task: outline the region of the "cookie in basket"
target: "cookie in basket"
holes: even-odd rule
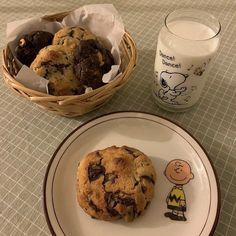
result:
[[[19,60],[22,63],[28,66],[32,63],[39,51],[46,46],[51,44],[53,39],[53,34],[50,33],[45,31],[34,31],[32,32],[24,35],[19,38],[15,51],[16,52],[16,56]]]
[[[49,80],[48,86],[49,94],[57,96],[70,95],[75,95],[84,93],[84,88],[76,77],[73,69],[74,57],[73,53],[69,47],[58,45],[49,45],[41,50],[35,59],[32,63],[30,67],[36,74]]]
[[[96,36],[89,31],[84,29],[80,27],[64,27],[55,34],[53,40],[53,44],[55,45],[59,45],[68,46],[73,49],[74,48],[79,44],[81,40],[96,39]]]
[[[115,64],[113,57],[109,50],[104,47],[98,40],[94,39],[90,39],[88,40],[81,40],[79,44],[75,49],[75,64],[74,69],[75,67],[75,73],[81,84],[85,86],[91,87],[95,89],[104,85],[102,78],[104,74],[110,71],[111,66]]]
[[[112,146],[105,149],[92,152],[82,159],[78,167],[77,174],[77,199],[79,204],[85,212],[94,218],[102,220],[114,220],[123,218],[126,221],[131,221],[142,214],[150,203],[154,194],[154,188],[156,177],[155,170],[150,159],[142,152],[136,149],[125,146],[120,147]]]

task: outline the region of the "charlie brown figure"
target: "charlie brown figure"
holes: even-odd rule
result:
[[[183,185],[187,184],[190,180],[194,178],[194,176],[192,172],[191,171],[191,167],[186,161],[178,159],[173,159],[175,160],[170,161],[166,167],[165,171],[164,173],[168,180],[175,185],[169,193],[166,199],[167,207],[169,209],[173,211],[171,212],[167,212],[166,211],[165,216],[170,218],[172,220],[182,221],[186,221],[187,220],[184,214],[185,211],[186,213],[186,199],[185,194],[183,189]]]

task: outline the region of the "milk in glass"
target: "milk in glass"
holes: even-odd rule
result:
[[[182,111],[187,109],[196,103],[199,99],[205,83],[209,65],[217,51],[220,41],[218,34],[220,29],[220,25],[212,27],[196,19],[190,12],[188,17],[184,17],[183,14],[167,22],[168,16],[166,19],[166,25],[161,29],[159,34],[154,68],[155,74],[153,88],[153,95],[161,107],[171,111]]]

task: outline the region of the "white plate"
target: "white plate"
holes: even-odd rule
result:
[[[134,236],[144,235],[147,236],[166,236],[175,235],[176,232],[182,236],[196,235],[207,236],[213,233],[219,216],[219,191],[218,184],[215,173],[207,155],[197,141],[187,132],[175,124],[163,118],[150,114],[135,112],[120,112],[106,115],[93,120],[79,127],[68,136],[60,145],[53,156],[49,164],[45,178],[44,187],[44,201],[45,213],[48,224],[51,231],[54,235],[79,236],[111,236]],[[112,145],[120,146],[125,145],[137,148],[145,153],[151,158],[157,172],[157,181],[155,187],[155,196],[150,206],[147,210],[144,215],[130,223],[125,223],[121,220],[114,222],[109,222],[96,220],[85,214],[83,210],[78,206],[76,199],[76,172],[78,163],[85,154],[97,149],[102,149]],[[181,159],[186,161],[191,167],[194,177],[189,183],[183,186],[187,203],[187,210],[185,214],[187,221],[176,221],[164,216],[167,211],[166,198],[168,194],[174,185],[165,177],[164,172],[168,162],[174,159]]]

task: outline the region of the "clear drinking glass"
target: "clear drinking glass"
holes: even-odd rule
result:
[[[173,12],[166,16],[164,25],[160,31],[159,34],[154,68],[155,76],[152,88],[153,95],[159,106],[170,111],[185,111],[195,104],[199,99],[201,95],[207,76],[210,64],[220,45],[220,35],[221,27],[219,21],[212,15],[202,11],[193,9],[181,9]]]

